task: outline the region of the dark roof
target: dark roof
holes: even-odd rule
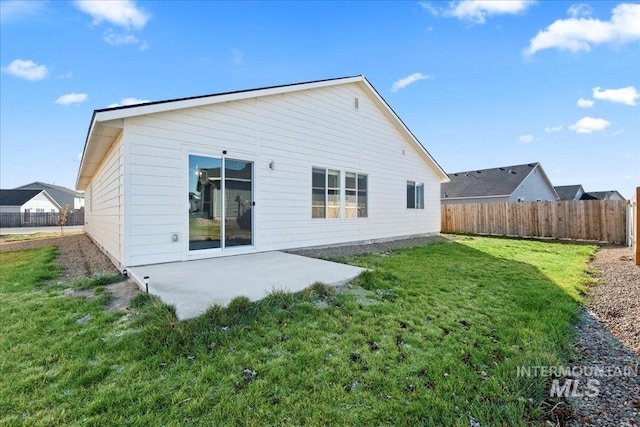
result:
[[[0,206],[21,206],[28,201],[43,191],[44,190],[31,190],[9,189],[0,189]]]
[[[83,193],[70,189],[66,187],[60,186],[54,184],[50,184],[42,182],[37,181],[21,186],[15,188],[18,189],[41,189],[52,188],[70,195],[81,197],[83,196]]]
[[[554,187],[559,197],[559,200],[574,200],[576,195],[582,186],[580,184],[576,185],[554,186]]]
[[[624,199],[624,197],[619,193],[615,190],[611,190],[607,191],[603,191],[587,192],[583,196],[582,200],[608,200],[617,193],[620,197]]]
[[[241,93],[271,89],[302,85],[337,80],[342,80],[361,76],[359,75],[353,75],[355,76],[350,76],[338,78],[323,79],[311,81],[290,84],[278,85],[242,90],[233,91],[188,97],[157,101],[130,105],[99,109],[95,110],[94,113],[102,112],[105,111],[120,110],[145,106],[181,101],[191,100],[217,96]]]
[[[540,163],[534,163],[478,170],[459,172],[448,174],[451,182],[441,184],[441,198],[447,198],[478,197],[487,196],[500,196],[511,195],[523,181]]]

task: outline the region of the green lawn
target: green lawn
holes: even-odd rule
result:
[[[135,309],[129,315],[108,313],[102,309],[108,298],[99,285],[111,279],[93,279],[74,286],[95,286],[99,297],[89,300],[62,295],[65,286],[46,283],[58,274],[53,264],[55,248],[0,253],[0,425],[258,425],[436,425],[469,426],[472,419],[484,425],[541,425],[548,411],[546,378],[518,377],[517,366],[556,365],[569,362],[581,295],[588,280],[585,264],[595,249],[591,246],[493,238],[461,237],[459,241],[341,260],[374,269],[358,278],[358,284],[370,291],[339,293],[318,285],[299,296],[276,291],[256,305],[238,297],[228,308],[212,307],[203,317],[178,323],[171,308],[144,294],[134,299]]]

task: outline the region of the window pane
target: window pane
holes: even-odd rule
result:
[[[417,204],[416,208],[419,209],[424,209],[424,185],[425,184],[421,183],[417,184],[416,191],[416,204]]]
[[[221,203],[222,198],[221,191],[221,159],[193,155],[189,155],[189,189],[188,193],[189,207],[189,250],[197,250],[221,247]]]
[[[314,188],[312,191],[312,218],[325,218],[325,189],[318,189]]]
[[[337,190],[333,189],[328,189],[328,213],[327,218],[340,218],[340,191],[338,188]]]
[[[345,175],[345,188],[348,189],[356,189],[356,176],[358,176],[354,173],[346,172]]]
[[[357,192],[354,190],[345,190],[345,218],[357,218]],[[355,176],[353,182],[355,183]]]
[[[331,188],[340,188],[340,173],[339,171],[329,170],[328,173],[328,187]]]
[[[312,173],[312,218],[326,218],[326,170],[313,168]]]
[[[366,191],[358,191],[358,217],[367,217],[367,195]]]
[[[366,190],[367,188],[367,175],[358,175],[358,189],[361,190]]]
[[[312,186],[315,188],[325,188],[325,173],[326,173],[324,169],[317,169],[313,168]]]
[[[407,181],[406,189],[407,199],[407,208],[412,209],[416,208],[415,207],[415,182],[411,181]]]

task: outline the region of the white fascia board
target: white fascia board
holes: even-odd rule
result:
[[[126,118],[130,117],[180,109],[196,107],[251,98],[280,94],[305,90],[310,89],[349,83],[361,82],[365,79],[362,75],[348,78],[337,79],[269,88],[244,91],[233,93],[207,96],[181,100],[162,102],[155,104],[141,104],[137,106],[120,109],[102,111],[96,112],[96,121],[100,122]]]
[[[410,139],[416,147],[428,160],[440,175],[440,182],[443,183],[450,182],[450,179],[443,169],[425,148],[417,139],[395,112],[391,108],[375,89],[368,81],[366,78],[360,80],[383,108],[387,114],[396,124],[406,137]]]

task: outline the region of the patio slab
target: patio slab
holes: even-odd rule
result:
[[[252,301],[260,300],[273,290],[284,290],[292,292],[299,292],[315,282],[322,282],[328,285],[337,286],[347,283],[363,271],[363,268],[280,252],[274,251],[181,262],[141,266],[128,268],[128,273],[144,291],[144,277],[149,276],[149,292],[158,296],[166,303],[175,305],[178,318],[182,320],[196,317],[204,313],[212,305],[226,305],[236,296],[246,296]]]

